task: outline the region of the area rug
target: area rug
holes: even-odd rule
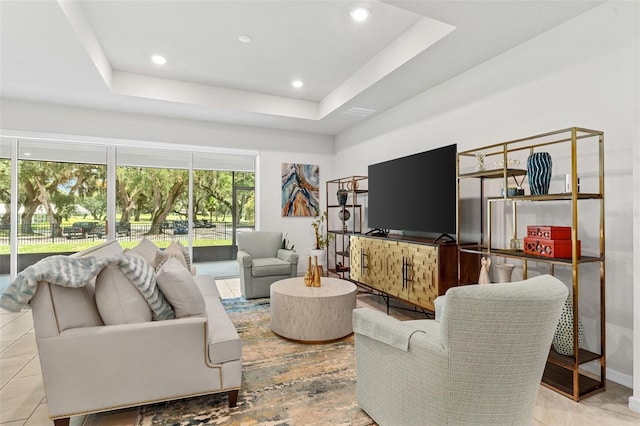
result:
[[[243,380],[237,407],[229,409],[226,394],[212,395],[140,407],[138,426],[159,425],[198,425],[202,424],[223,425],[351,425],[358,426],[375,424],[357,405],[356,394],[354,336],[326,344],[303,344],[289,341],[275,335],[269,328],[269,299],[256,299],[248,301],[242,298],[223,300],[225,307],[236,327],[241,338],[243,347]]]

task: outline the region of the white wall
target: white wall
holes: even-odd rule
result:
[[[200,121],[176,119],[137,114],[103,111],[7,99],[0,99],[0,128],[59,134],[109,138],[120,140],[159,142],[180,145],[199,145],[203,146],[257,151],[266,147],[271,150],[327,154],[333,152],[333,138],[328,136],[291,132],[255,127],[222,124]]]
[[[295,247],[300,257],[298,268],[299,274],[306,272],[307,264],[308,249],[312,248],[314,244],[314,235],[311,223],[314,218],[306,217],[281,217],[281,193],[280,189],[281,163],[286,162],[291,163],[314,164],[319,165],[320,177],[320,209],[325,211],[326,201],[326,180],[331,179],[333,174],[333,154],[311,154],[303,152],[271,151],[262,150],[260,156],[260,168],[261,188],[259,189],[260,205],[261,230],[268,231],[282,231],[288,233],[287,237]]]
[[[286,233],[303,259],[306,259],[307,250],[313,246],[313,231],[310,225],[313,218],[281,218],[280,197],[280,178],[281,162],[293,162],[320,165],[320,205],[325,206],[325,181],[333,177],[333,137],[282,131],[260,128],[227,125],[195,121],[172,119],[142,115],[118,113],[3,99],[0,104],[2,113],[0,125],[3,134],[21,132],[31,135],[56,136],[64,140],[98,140],[102,138],[134,144],[144,142],[172,144],[187,147],[202,146],[236,150],[246,150],[259,153],[257,176],[257,212],[256,225],[259,229]],[[306,263],[300,261],[298,270],[303,273]]]
[[[609,379],[632,386],[633,362],[633,311],[632,292],[633,240],[629,231],[632,227],[632,146],[633,129],[639,118],[633,114],[633,86],[639,78],[634,74],[632,45],[634,25],[631,3],[613,2],[600,6],[477,67],[417,96],[388,112],[372,118],[358,127],[337,136],[335,172],[339,174],[366,173],[369,164],[457,142],[460,149],[467,149],[573,126],[578,126],[605,131],[606,215],[606,268],[607,362]],[[590,280],[583,276],[581,280],[582,296],[587,303],[592,302],[586,289],[597,288],[597,276]],[[585,310],[583,321],[590,322],[597,314],[597,309]]]
[[[634,363],[633,367],[634,375],[634,392],[629,401],[629,406],[632,410],[640,412],[640,120],[636,120],[633,133],[633,160],[634,164],[633,179],[633,191],[634,195],[633,210],[634,221],[633,230],[634,250],[633,279],[634,321],[633,331],[634,351]],[[635,9],[631,15],[635,17],[636,27],[632,46],[633,52],[640,52],[640,4],[636,2],[634,5]],[[640,117],[640,79],[637,78],[632,93],[635,100],[634,104],[633,113],[635,117]],[[640,75],[640,55],[636,54],[634,57],[634,69],[633,71],[636,76]]]

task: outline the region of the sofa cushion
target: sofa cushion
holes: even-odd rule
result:
[[[79,252],[71,254],[70,257],[81,257],[92,256],[102,258],[121,253],[124,251],[121,246],[117,240],[111,240],[103,243],[89,248]]]
[[[116,266],[107,266],[97,275],[95,292],[96,304],[103,322],[107,325],[125,324],[132,323],[147,322],[152,320],[152,312],[146,300],[125,274]]]
[[[190,270],[190,264],[188,264],[186,259],[184,255],[184,251],[182,249],[183,246],[177,241],[172,241],[168,247],[163,252],[178,259],[185,269]]]
[[[100,326],[104,325],[97,308],[94,297],[93,290],[86,286],[77,288],[58,286],[60,285],[47,284],[49,290],[59,332],[72,328]]]
[[[156,274],[157,283],[161,291],[173,308],[177,318],[189,316],[203,315],[205,312],[205,302],[202,294],[197,287],[195,282],[189,271],[184,267],[176,257],[171,257],[160,267]]]
[[[68,329],[80,327],[88,327],[104,325],[95,302],[95,285],[96,279],[93,279],[83,287],[77,288],[66,287],[48,284],[48,287],[57,322],[58,331],[61,332]],[[89,257],[103,258],[117,254],[122,253],[123,249],[117,240],[111,240],[72,254],[68,257],[76,258]]]
[[[291,272],[291,263],[282,260],[277,258],[259,258],[257,259],[253,259],[252,272],[252,276],[257,277],[279,275],[289,275]]]
[[[185,262],[185,265],[188,270],[191,270],[192,264],[191,256],[190,256],[188,248],[183,245],[180,241],[176,240],[175,240],[170,243],[170,244],[167,250],[171,249],[170,251],[172,252],[179,249],[182,255]]]
[[[155,269],[157,265],[156,255],[159,251],[158,247],[151,241],[144,237],[134,248],[126,251],[127,254],[132,255],[131,251],[138,254],[142,257]]]

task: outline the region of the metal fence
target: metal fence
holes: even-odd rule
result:
[[[18,240],[18,245],[66,243],[74,240],[95,241],[101,241],[107,238],[104,224],[97,222],[79,222],[71,226],[65,226],[59,229],[48,224],[32,224],[32,233],[28,234],[19,233]],[[188,236],[187,222],[174,221],[176,222],[163,224],[160,234],[148,235],[151,228],[151,223],[118,224],[116,228],[117,232],[117,239],[121,241],[136,241],[146,238],[156,242],[178,240],[187,242]],[[216,223],[196,224],[193,228],[193,240],[232,240],[233,224],[229,222],[214,222]],[[5,228],[0,228],[0,245],[9,245],[9,230]],[[240,231],[254,229],[251,227],[236,228]]]

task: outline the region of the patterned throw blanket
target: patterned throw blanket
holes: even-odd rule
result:
[[[130,280],[134,284],[150,306],[155,321],[175,318],[173,310],[157,287],[154,270],[146,261],[137,257],[124,254],[117,254],[104,258],[88,257],[76,258],[60,255],[47,257],[23,270],[9,286],[0,298],[0,307],[12,312],[18,312],[28,303],[35,293],[39,281],[46,281],[50,283],[66,287],[83,287],[101,272],[106,266],[117,266]]]

